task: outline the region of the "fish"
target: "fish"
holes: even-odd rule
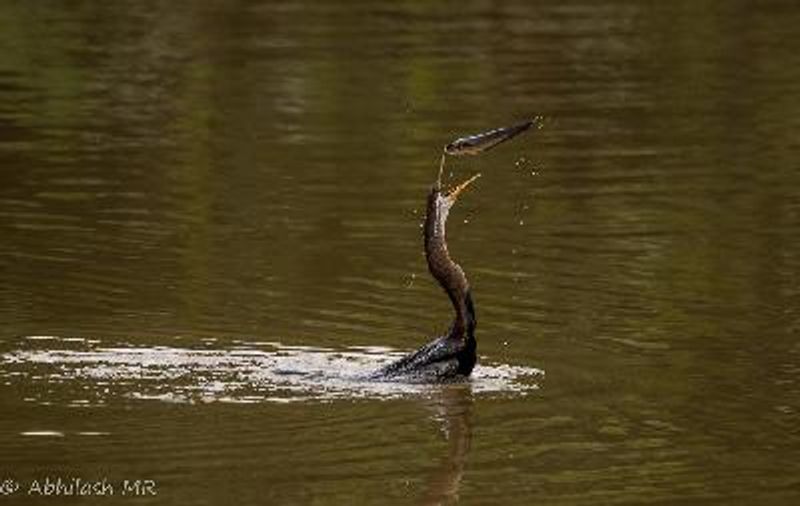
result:
[[[535,118],[513,126],[494,129],[486,132],[460,138],[448,144],[444,148],[444,153],[452,156],[475,155],[486,151],[510,139],[527,130],[536,123],[541,129],[541,122],[539,117]]]

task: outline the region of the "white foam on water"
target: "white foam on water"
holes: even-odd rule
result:
[[[262,343],[256,348],[246,348],[240,344],[231,349],[199,349],[163,346],[142,347],[130,346],[98,347],[88,341],[72,339],[70,348],[79,345],[81,349],[19,349],[0,355],[0,376],[12,381],[44,384],[40,396],[29,398],[30,402],[48,402],[60,387],[76,397],[68,403],[72,406],[105,405],[115,397],[166,402],[218,402],[235,403],[331,401],[337,399],[390,399],[424,394],[437,385],[396,380],[391,381],[370,379],[370,374],[404,354],[387,348],[369,347],[334,349],[282,345],[274,342]],[[535,368],[492,363],[485,360],[476,367],[468,381],[474,394],[482,395],[521,396],[536,390],[544,375],[543,371]]]

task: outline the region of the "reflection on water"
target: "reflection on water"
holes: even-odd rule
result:
[[[438,388],[436,394],[426,398],[426,403],[433,412],[436,419],[441,425],[441,431],[448,443],[447,453],[439,461],[438,468],[427,480],[426,489],[420,504],[431,505],[456,504],[459,498],[459,491],[472,438],[472,412],[473,402],[471,385],[449,385]]]
[[[26,385],[36,393],[25,401],[51,405],[56,399],[71,406],[96,406],[118,402],[120,397],[178,402],[226,402],[249,403],[266,402],[329,401],[336,399],[388,399],[425,395],[436,385],[369,379],[373,372],[405,354],[381,348],[356,348],[337,350],[270,343],[243,342],[231,349],[192,349],[161,346],[149,347],[100,347],[100,341],[50,336],[30,336],[22,344],[27,347],[0,356],[0,381]],[[481,363],[467,382],[476,394],[522,395],[537,389],[544,373],[536,368]],[[62,347],[71,343],[71,348]]]

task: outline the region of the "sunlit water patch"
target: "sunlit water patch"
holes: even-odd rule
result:
[[[68,399],[69,405],[77,407],[107,404],[121,398],[158,400],[168,402],[236,402],[241,403],[319,401],[366,398],[387,399],[425,394],[432,388],[431,384],[370,379],[370,375],[382,366],[402,356],[404,352],[383,348],[348,348],[339,350],[304,346],[288,346],[277,343],[236,343],[227,349],[154,346],[100,346],[100,341],[42,336],[33,336],[25,339],[21,346],[0,356],[0,377],[5,385],[19,385],[26,401],[45,404]],[[545,372],[535,368],[493,363],[484,357],[468,380],[474,394],[524,396],[538,388]]]

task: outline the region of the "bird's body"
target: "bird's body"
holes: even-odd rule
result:
[[[465,378],[469,376],[477,360],[476,350],[477,344],[474,336],[465,340],[455,339],[449,335],[444,335],[433,340],[414,352],[397,361],[390,364],[379,371],[376,377],[388,379],[403,377],[417,381],[428,382]]]
[[[455,314],[454,319],[447,333],[433,340],[416,351],[381,369],[378,373],[378,377],[389,378],[400,376],[423,380],[440,380],[469,376],[477,360],[475,332],[477,321],[469,284],[462,268],[452,260],[447,249],[445,227],[450,208],[454,204],[459,193],[479,176],[474,177],[446,193],[442,191],[439,183],[432,188],[428,196],[426,217],[424,227],[424,241],[426,258],[430,272],[447,294],[453,306]]]
[[[477,361],[475,332],[477,321],[469,283],[463,270],[450,256],[447,248],[445,231],[448,214],[461,192],[477,178],[479,174],[452,189],[443,191],[441,181],[446,156],[475,155],[490,149],[528,129],[537,122],[536,118],[510,127],[495,129],[481,134],[460,138],[445,146],[439,169],[439,177],[428,195],[424,228],[424,244],[427,263],[430,272],[447,294],[453,306],[455,315],[447,333],[431,341],[414,352],[380,369],[373,377],[381,379],[401,378],[417,381],[440,381],[469,377]]]

